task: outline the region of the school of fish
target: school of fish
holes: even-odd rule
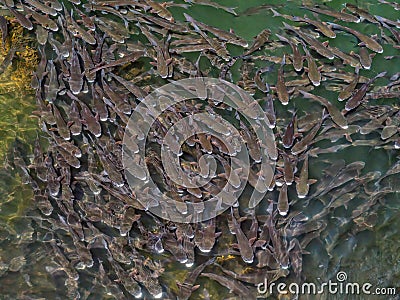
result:
[[[365,161],[328,158],[333,153],[345,153],[350,149],[377,149],[398,154],[400,147],[400,73],[390,74],[385,70],[373,74],[374,60],[380,57],[389,63],[398,61],[398,53],[400,46],[400,21],[372,14],[360,7],[347,3],[342,12],[323,6],[303,6],[304,16],[288,16],[280,6],[255,7],[241,14],[265,14],[282,22],[277,34],[266,28],[249,41],[231,31],[211,26],[191,15],[191,6],[208,6],[236,16],[242,13],[209,0],[186,0],[182,3],[147,0],[67,0],[0,0],[0,6],[8,11],[11,18],[36,36],[40,59],[31,81],[38,107],[34,112],[43,133],[32,146],[34,154],[29,161],[16,149],[13,154],[13,166],[18,169],[23,182],[33,186],[35,209],[29,216],[37,233],[34,238],[42,244],[54,262],[45,272],[63,284],[57,284],[57,292],[70,299],[224,299],[202,285],[206,280],[218,283],[234,299],[256,299],[258,283],[280,281],[303,282],[303,257],[308,254],[307,247],[313,240],[320,239],[331,256],[341,234],[326,237],[327,218],[340,208],[345,208],[349,215],[337,220],[351,225],[351,235],[373,228],[377,221],[377,210],[387,196],[400,191],[400,186],[395,179],[400,171],[399,155],[386,173],[365,169]],[[250,106],[235,102],[230,109],[223,103],[203,97],[166,108],[162,116],[155,119],[149,134],[144,136],[139,123],[133,132],[126,132],[125,128],[133,111],[146,96],[159,87],[175,80],[198,77],[217,77],[237,85],[254,97],[263,110],[275,137],[276,153],[268,154],[276,163],[275,169],[260,165],[260,145],[254,131],[241,116],[242,111],[256,119],[262,119]],[[165,195],[178,202],[176,210],[185,216],[188,202],[195,203],[201,210],[201,203],[217,195],[228,183],[232,189],[225,192],[222,202],[230,202],[244,179],[248,189],[267,194],[256,207],[245,207],[246,192],[222,214],[206,221],[194,223],[175,223],[156,216],[148,210],[155,205],[167,210],[158,191],[147,189],[132,193],[121,160],[124,145],[135,155],[129,167],[135,180],[146,181],[149,173]],[[170,127],[185,117],[192,116],[189,123],[182,123],[182,130],[188,133],[197,131],[197,114],[205,112],[211,115],[206,124],[214,134],[198,133],[169,149],[179,158],[181,170],[176,170],[160,157],[160,149]],[[217,136],[230,136],[232,143],[242,139],[249,151],[250,169],[233,155],[240,149],[229,149]],[[350,36],[359,43],[354,51],[348,52],[328,43],[338,36]],[[0,275],[22,270],[28,262],[23,256],[1,265]],[[195,179],[209,177],[211,168],[204,159],[205,154],[212,156],[217,167],[212,179],[200,187],[188,187]],[[365,23],[377,29],[378,34],[373,36],[354,30],[352,24]],[[0,16],[1,44],[7,40],[9,19]],[[0,73],[12,63],[16,49],[11,49],[0,67]],[[149,144],[145,159],[137,155],[139,140]],[[180,174],[186,186],[177,183],[169,177],[166,168]],[[228,120],[237,130],[236,135],[222,124]],[[320,209],[309,216],[305,209],[312,205]],[[202,87],[179,86],[189,93]],[[146,208],[138,200],[138,196],[148,199]],[[392,2],[379,1],[383,5],[397,9]],[[179,264],[182,277],[172,272]],[[299,109],[300,103],[306,103],[309,111]],[[235,67],[239,69],[240,79],[233,76]],[[171,132],[169,137],[178,141],[180,136]],[[228,96],[222,90],[220,97]]]

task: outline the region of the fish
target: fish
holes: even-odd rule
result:
[[[8,37],[8,23],[7,19],[3,16],[0,16],[0,29],[2,37],[2,47],[4,48],[6,41]]]
[[[122,285],[128,293],[136,298],[141,298],[143,293],[142,294],[141,288],[139,284],[133,277],[134,276],[129,276],[129,273],[122,268],[118,263],[111,258],[109,257],[108,259],[113,269],[117,275],[117,277]]]
[[[201,252],[206,253],[210,253],[213,248],[215,244],[216,240],[216,238],[222,233],[216,233],[216,226],[215,219],[210,219],[210,220],[199,223],[197,228],[196,229],[195,233],[194,242]]]
[[[355,5],[350,3],[346,3],[345,5],[346,9],[353,13],[358,15],[360,17],[361,21],[364,20],[368,20],[369,22],[377,24],[379,22],[374,18],[375,17],[366,11],[360,8]]]
[[[274,101],[273,97],[269,94],[267,94],[267,97],[266,97],[264,102],[263,109],[268,120],[268,127],[272,129],[275,128],[276,124],[276,115],[273,102]]]
[[[1,61],[0,70],[0,74],[3,74],[12,63],[13,60],[15,56],[16,50],[16,48],[11,48],[5,56],[2,62]]]
[[[253,262],[254,258],[254,253],[249,241],[243,232],[235,217],[233,213],[233,209],[231,209],[231,214],[233,225],[233,227],[234,233],[238,242],[238,246],[240,254],[244,262],[250,264]]]
[[[322,22],[315,20],[310,19],[306,16],[302,17],[285,15],[279,13],[272,8],[269,9],[273,12],[273,16],[275,17],[277,16],[282,17],[291,21],[300,22],[302,22],[310,24],[317,28],[317,30],[326,36],[330,38],[335,38],[336,36],[335,32],[324,22]]]
[[[47,34],[47,40],[53,48],[59,58],[66,58],[70,55],[69,54],[70,49],[68,49],[62,44],[58,41],[59,40],[54,39],[52,31]]]
[[[185,264],[188,260],[186,254],[182,245],[180,241],[178,241],[173,233],[168,232],[164,234],[163,241],[163,245],[164,249],[171,253],[179,263]]]
[[[8,5],[6,5],[6,6],[11,13],[13,14],[16,19],[20,24],[20,25],[29,30],[31,30],[33,29],[33,25],[29,18],[30,17],[19,12],[15,9],[11,7]]]
[[[45,193],[43,194],[36,194],[35,193],[34,200],[37,206],[43,215],[48,216],[50,216],[54,209],[47,195]]]
[[[194,265],[195,259],[195,249],[194,243],[190,237],[188,235],[184,235],[183,238],[183,247],[186,254],[188,260],[187,261],[185,265],[187,267],[191,267]]]
[[[24,0],[24,1],[36,9],[47,15],[56,16],[58,15],[58,11],[52,7],[44,4],[39,1],[35,0]]]
[[[41,148],[40,141],[39,137],[35,139],[34,146],[34,153],[33,164],[27,167],[29,168],[33,168],[35,169],[36,175],[41,181],[45,182],[47,179],[47,170],[44,162],[43,153]]]
[[[209,6],[226,11],[227,12],[234,15],[235,16],[237,16],[237,13],[235,12],[235,8],[229,7],[224,6],[218,3],[208,0],[183,0],[187,3],[201,5],[205,6]]]
[[[331,60],[334,59],[334,54],[322,43],[318,41],[318,40],[303,32],[302,32],[300,28],[291,26],[284,22],[283,21],[284,27],[284,28],[290,30],[294,32],[300,37],[313,49],[321,55]]]
[[[262,80],[261,75],[262,72],[259,70],[258,70],[255,75],[254,80],[258,89],[264,93],[270,92],[269,91],[269,84]]]
[[[294,112],[291,120],[287,126],[284,134],[282,138],[282,141],[284,148],[288,149],[291,148],[294,142],[295,125],[296,119],[296,112]]]
[[[287,185],[288,184],[284,183],[280,190],[279,195],[277,208],[280,215],[282,216],[286,216],[289,210],[288,196],[287,191]]]
[[[70,88],[71,92],[75,95],[79,94],[81,92],[83,85],[83,74],[82,72],[80,63],[78,53],[75,49],[76,48],[72,48],[72,56],[70,62],[70,76],[68,81]]]
[[[186,24],[174,22],[174,23],[167,21],[164,19],[156,17],[151,15],[145,14],[139,14],[140,16],[149,21],[161,27],[162,28],[167,29],[171,31],[182,33],[186,33],[189,32],[189,28]]]
[[[173,23],[174,21],[174,19],[172,15],[164,6],[157,2],[150,0],[144,0],[146,4],[150,6],[152,8],[152,12],[155,13],[162,18],[168,20],[168,21]]]
[[[396,40],[397,41],[395,41],[388,36],[386,34],[383,28],[381,26],[380,28],[382,40],[383,38],[386,42],[387,43],[393,45],[394,48],[398,48],[398,46],[396,44],[400,43],[400,32],[391,26],[390,26],[385,22],[383,21],[381,17],[377,16],[376,17],[380,22],[384,28],[388,29],[392,35]],[[396,28],[400,28],[400,21],[399,24]],[[388,57],[394,57],[392,56],[385,56],[385,58]]]
[[[178,300],[188,300],[190,297],[193,291],[197,290],[200,286],[201,285],[195,285],[195,283],[197,279],[206,267],[212,264],[217,259],[214,257],[196,267],[193,271],[189,272],[182,283],[178,281],[176,281],[176,285],[178,286],[179,290],[177,297]]]
[[[111,107],[114,104],[116,109],[125,114],[130,114],[131,112],[131,105],[124,99],[123,95],[120,94],[115,92],[113,88],[107,83],[104,77],[103,77],[101,82],[102,84],[103,90],[105,94],[103,97],[103,99],[108,105],[107,100],[108,100],[112,102],[112,103]]]
[[[260,148],[258,143],[258,139],[249,129],[246,125],[241,122],[240,121],[240,125],[241,129],[240,132],[243,139],[246,143],[249,151],[250,156],[256,163],[261,162],[262,158],[262,156]]]
[[[81,123],[85,125],[90,132],[96,137],[100,137],[102,132],[100,123],[99,123],[98,119],[98,115],[93,115],[92,111],[89,108],[85,103],[75,96],[69,91],[67,91],[67,95],[72,99],[75,101],[79,102],[81,108],[80,113],[82,118]]]
[[[346,13],[342,11],[339,12],[327,9],[315,7],[303,6],[302,8],[315,12],[315,13],[327,15],[331,16],[339,20],[347,22],[359,23],[361,20],[355,16],[351,14]]]
[[[293,269],[294,274],[295,272],[297,282],[300,283],[301,281],[302,270],[303,264],[302,256],[303,252],[302,248],[298,239],[295,238],[290,241],[289,248],[289,254],[291,265]]]
[[[294,179],[294,171],[296,163],[297,163],[295,159],[291,157],[287,154],[284,152],[282,152],[282,154],[284,162],[284,166],[283,170],[284,180],[287,185],[291,185],[293,183]]]
[[[371,54],[369,54],[367,49],[365,48],[367,47],[360,47],[359,52],[359,54],[357,54],[352,51],[350,54],[355,56],[358,57],[360,62],[364,69],[370,70],[372,63],[372,59],[375,55],[375,53]]]
[[[237,295],[244,298],[244,299],[248,298],[250,294],[251,294],[249,289],[243,284],[239,281],[219,275],[212,273],[203,273],[199,276],[207,277],[211,279],[216,281],[222,285],[226,287],[231,291]]]
[[[151,271],[147,266],[143,265],[135,265],[130,271],[130,276],[134,276],[133,277],[138,283],[142,284],[154,299],[159,299],[163,297],[163,291],[161,286],[159,283],[157,278],[158,276]],[[145,262],[147,265],[146,261]]]
[[[80,113],[76,102],[74,101],[72,101],[70,108],[69,114],[69,118],[70,120],[67,125],[69,128],[72,135],[75,136],[81,134],[82,128],[82,124],[80,120],[81,120]]]
[[[307,75],[311,82],[314,86],[319,86],[321,81],[321,74],[314,59],[311,55],[307,49],[305,45],[303,45],[303,48],[306,54],[306,58],[308,67],[308,70]]]
[[[64,11],[65,17],[67,21],[67,30],[75,37],[77,37],[81,39],[87,43],[91,45],[95,45],[97,41],[96,40],[94,36],[88,31],[85,30],[74,20],[73,15],[73,10],[71,10],[70,15],[64,6]]]
[[[336,47],[332,47],[328,46],[328,48],[333,54],[341,59],[343,59],[342,60],[344,64],[349,64],[350,66],[355,67],[355,68],[360,66],[360,61],[358,60],[354,57],[352,51],[349,56],[349,54],[343,52]]]
[[[85,27],[86,27],[91,31],[95,31],[96,28],[94,20],[94,17],[90,17],[85,14],[80,10],[76,7],[75,6],[75,11],[78,13],[81,18],[81,23],[83,23]]]
[[[258,50],[268,41],[271,34],[271,31],[268,29],[263,29],[254,39],[254,41],[252,45],[243,55],[244,56],[250,55],[252,53]]]
[[[350,146],[352,144],[342,144],[340,145],[336,145],[331,147],[325,148],[321,148],[317,147],[312,149],[308,152],[310,157],[318,157],[319,154],[331,153],[335,153]],[[350,127],[350,126],[354,126],[350,124],[349,129]]]
[[[56,129],[61,137],[65,140],[67,140],[67,141],[71,139],[70,130],[69,130],[67,125],[58,108],[54,105],[53,106],[53,112],[57,127],[57,129]]]
[[[301,199],[306,197],[309,191],[309,187],[310,181],[308,177],[309,169],[308,163],[309,159],[309,155],[307,154],[306,153],[303,163],[298,181],[296,183],[296,191],[299,199],[300,198]]]
[[[112,20],[108,18],[98,17],[95,18],[98,27],[105,33],[109,36],[110,36],[113,41],[119,43],[124,43],[127,38],[129,38],[130,34],[128,29],[127,26],[116,21]]]
[[[333,28],[338,29],[349,32],[350,33],[356,37],[363,43],[364,43],[367,48],[377,53],[382,53],[383,51],[383,47],[377,42],[373,39],[351,28],[341,25],[329,22],[328,22],[332,27]]]
[[[370,85],[377,79],[382,77],[386,75],[387,71],[385,71],[378,74],[374,77],[370,79],[360,87],[346,103],[345,105],[345,109],[346,111],[350,111],[354,109],[359,106],[364,99],[364,97]]]
[[[123,292],[119,286],[114,280],[110,280],[110,279],[105,270],[103,264],[103,262],[99,260],[99,268],[98,272],[99,284],[100,282],[104,289],[104,292],[107,294],[113,295],[119,299],[123,299],[126,297]]]
[[[360,76],[359,73],[359,68],[356,68],[356,75],[355,75],[353,80],[339,93],[338,98],[339,101],[343,101],[352,96],[353,93],[359,81]]]
[[[399,4],[395,2],[391,2],[384,0],[378,0],[379,2],[383,4],[387,4],[391,6],[396,10],[400,10],[400,4]]]
[[[92,98],[94,106],[95,111],[98,116],[100,121],[106,121],[108,120],[109,112],[106,105],[103,100],[104,96],[103,90],[102,90],[98,82],[95,82],[97,83],[91,84]]]
[[[294,69],[298,72],[300,72],[303,68],[303,56],[300,52],[299,49],[296,44],[285,37],[282,36],[278,34],[275,34],[280,40],[289,44],[292,50],[292,62]]]
[[[56,23],[52,19],[45,15],[43,15],[31,9],[26,6],[23,7],[27,15],[32,16],[32,18],[44,28],[52,31],[55,32],[59,29]]]
[[[325,106],[328,111],[328,112],[332,119],[337,125],[343,129],[347,129],[348,128],[348,124],[346,119],[342,113],[340,112],[338,108],[326,99],[322,97],[313,94],[300,90],[300,93],[305,97],[314,100],[318,102],[322,105]]]
[[[233,44],[247,48],[249,45],[247,41],[242,38],[231,32],[225,31],[221,29],[208,25],[199,21],[195,20],[191,17],[191,20],[200,28],[211,33],[217,37],[218,38],[227,42],[228,43]]]
[[[107,69],[105,68],[110,68],[134,62],[145,55],[147,53],[144,51],[136,51],[124,56],[121,58],[108,63],[102,63],[98,65],[97,65],[92,69],[88,72],[93,73],[94,73],[100,70]]]
[[[158,41],[157,45],[156,46],[157,56],[155,65],[157,66],[157,71],[160,75],[162,79],[163,78],[172,77],[173,73],[173,68],[172,59],[169,52],[169,41],[171,37],[171,35],[170,34],[166,40]]]
[[[366,94],[364,99],[368,100],[370,99],[374,99],[391,98],[396,98],[400,97],[400,91],[396,91],[392,92],[384,92],[368,93]]]
[[[385,23],[386,27],[385,25],[384,27],[389,28],[387,29],[392,28],[390,27],[393,26],[400,29],[400,20],[395,21],[395,20],[388,19],[381,16],[375,15],[374,16],[383,26]],[[392,25],[390,26],[387,25],[389,25]]]
[[[185,13],[184,14],[184,15],[187,21],[191,23],[195,30],[197,32],[205,39],[215,53],[226,61],[230,61],[230,56],[228,51],[226,48],[223,43],[222,43],[217,39],[208,37],[206,33],[205,33],[197,26],[196,22],[192,17]]]
[[[298,142],[292,147],[291,152],[293,155],[297,155],[306,150],[308,147],[313,141],[313,140],[320,128],[324,117],[323,116],[315,126],[314,124],[314,126],[305,137]]]
[[[147,93],[140,87],[136,85],[132,82],[125,79],[113,73],[110,73],[110,76],[117,80],[120,84],[121,84],[131,93],[140,101],[142,101],[147,95]]]
[[[45,94],[45,98],[49,103],[53,103],[56,99],[60,88],[60,84],[59,83],[56,69],[53,60],[48,60],[47,67],[49,69],[47,77],[48,77],[48,82],[46,82],[44,86]]]
[[[77,49],[81,56],[83,63],[82,69],[84,70],[84,74],[86,78],[86,79],[89,83],[93,83],[95,81],[96,77],[96,73],[90,72],[94,67],[94,63],[91,56],[88,51],[86,47],[81,47],[80,45],[76,45],[78,46],[78,49]]]
[[[43,28],[42,26],[38,25],[37,25],[35,33],[36,33],[36,38],[39,44],[43,46],[47,43],[48,39],[49,31]]]
[[[278,76],[276,86],[276,90],[278,97],[279,100],[281,101],[282,105],[287,105],[289,102],[289,94],[285,84],[284,74],[283,67],[285,64],[285,55],[284,55],[281,62],[281,65],[278,71]]]

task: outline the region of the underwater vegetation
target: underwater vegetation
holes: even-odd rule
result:
[[[344,270],[351,280],[368,281],[375,286],[398,289],[398,242],[395,229],[398,213],[400,160],[399,64],[400,24],[396,17],[397,5],[386,0],[370,6],[347,3],[338,7],[311,4],[254,3],[252,7],[233,8],[229,5],[203,0],[173,2],[106,0],[85,1],[23,0],[0,3],[8,17],[0,17],[3,58],[0,91],[20,94],[22,99],[33,90],[36,107],[28,113],[42,132],[30,146],[6,132],[14,144],[7,161],[8,168],[18,171],[17,179],[31,190],[32,195],[21,193],[25,200],[13,215],[4,213],[0,257],[0,292],[7,299],[230,299],[283,298],[276,290],[259,291],[259,284],[326,282]],[[368,250],[376,263],[358,263]],[[207,12],[221,18],[221,25],[204,16]],[[309,299],[307,295],[291,294],[289,298]],[[21,110],[31,106],[27,100],[18,105]],[[373,235],[384,242],[372,244]],[[16,247],[16,253],[8,252],[6,247]],[[389,264],[377,266],[379,258]],[[330,299],[326,292],[320,299]]]
[[[34,101],[32,97],[32,90],[30,86],[31,76],[37,65],[38,61],[37,51],[33,47],[33,39],[23,32],[23,27],[14,22],[8,26],[7,36],[3,36],[0,31],[2,43],[0,47],[0,58],[1,62],[0,73],[0,111],[2,116],[1,121],[2,129],[0,139],[0,154],[3,159],[8,149],[9,144],[13,142],[16,137],[25,140],[37,130],[36,121],[29,117],[35,107]]]

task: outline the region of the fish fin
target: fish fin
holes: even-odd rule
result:
[[[277,12],[277,11],[272,8],[269,9],[272,11],[273,15],[273,17],[277,17],[281,16],[281,14]]]
[[[308,182],[309,185],[311,185],[317,182],[319,180],[315,179],[309,179]]]
[[[173,58],[170,58],[166,60],[166,65],[168,66],[173,62]]]
[[[253,244],[257,239],[257,237],[252,237],[254,238],[251,238],[248,240],[250,245],[251,245],[255,246]]]
[[[236,14],[235,9],[238,7],[229,7],[225,8],[226,11],[234,15],[235,16],[237,16],[237,12]]]
[[[255,248],[264,246],[266,242],[265,240],[256,240],[253,245],[254,248],[255,246]]]
[[[194,285],[191,289],[192,292],[197,290],[200,286],[201,285]]]
[[[321,44],[325,47],[327,47],[329,45],[329,41],[328,40],[324,42]]]

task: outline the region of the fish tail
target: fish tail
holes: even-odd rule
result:
[[[273,12],[273,17],[278,17],[283,16],[281,14],[272,8],[269,9]]]
[[[387,73],[387,71],[384,71],[380,73],[375,76],[375,78],[379,78],[384,77]]]
[[[226,11],[236,16],[237,16],[237,13],[235,11],[236,7],[229,7],[225,8]]]

